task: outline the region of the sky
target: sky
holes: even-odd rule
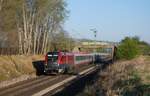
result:
[[[97,31],[97,35],[96,40],[118,42],[127,36],[137,36],[142,40],[146,41],[150,43],[150,0],[67,0],[67,10],[69,10],[68,18],[67,19],[65,23],[65,28],[70,35],[74,38],[81,38],[94,39],[94,35],[91,29],[96,29]]]

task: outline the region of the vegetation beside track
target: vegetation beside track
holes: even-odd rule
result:
[[[99,79],[91,86],[85,86],[87,87],[83,90],[85,91],[81,93],[77,96],[95,96],[99,95],[106,96],[149,96],[150,94],[150,60],[150,56],[141,56],[129,61],[127,60],[123,61],[119,61],[114,64],[107,66],[106,69],[105,69],[99,73]]]
[[[138,37],[127,37],[122,40],[117,48],[117,52],[116,56],[117,54],[117,59],[123,59],[130,60],[137,57],[137,56],[144,55],[150,55],[150,46],[147,42],[141,41],[140,40]]]
[[[0,56],[0,81],[8,80],[11,79],[16,78],[23,75],[27,75],[34,74],[35,72],[35,68],[34,70],[32,62],[35,61],[44,59],[42,55],[24,56],[26,55],[13,55],[11,56]]]

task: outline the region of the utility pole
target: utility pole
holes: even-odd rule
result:
[[[96,43],[97,31],[96,29],[91,29],[89,30],[93,31],[94,37],[94,44],[95,46],[94,51],[96,54]]]

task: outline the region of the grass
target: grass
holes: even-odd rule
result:
[[[146,76],[146,79],[149,80],[150,80],[150,75]]]
[[[32,62],[38,60],[42,60],[43,58],[43,56],[39,55],[30,56],[20,55],[13,55],[11,56],[0,56],[0,81],[8,80],[14,78],[18,77],[22,75],[27,74],[35,73],[35,70],[32,65]]]
[[[100,76],[98,81],[92,86],[85,88],[84,92],[82,94],[86,93],[89,96],[93,96],[93,94],[96,94],[96,91],[92,91],[94,90],[92,89],[99,90],[99,92],[97,96],[133,96],[150,96],[150,60],[150,56],[141,56],[132,60],[120,61],[119,61],[114,64],[109,66],[104,70],[101,73],[100,71]],[[96,88],[100,87],[99,88],[99,89]]]

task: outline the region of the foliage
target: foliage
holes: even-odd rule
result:
[[[130,77],[128,79],[126,78],[123,80],[118,80],[114,85],[115,90],[120,89],[119,95],[124,96],[149,96],[150,94],[149,89],[150,91],[150,85],[148,84],[143,84],[141,83],[141,79],[139,75],[138,75],[136,71],[135,72],[131,72],[131,74],[127,76]]]
[[[62,39],[62,41],[57,41],[62,44],[63,44],[64,40],[63,38],[65,38],[65,40],[71,40],[69,36],[68,35],[58,36],[56,35],[61,34],[65,34],[65,31],[62,31],[63,29],[62,25],[64,22],[68,12],[66,9],[66,1],[64,0],[0,0],[0,21],[4,23],[0,23],[0,34],[1,34],[3,38],[0,37],[0,45],[5,44],[6,47],[15,47],[19,49],[19,53],[22,54],[37,54],[41,53],[42,54],[50,50],[51,49],[56,49],[54,44],[52,43],[56,41],[55,37],[56,38]]]
[[[146,42],[142,41],[138,44],[140,44],[140,50],[143,56],[144,55],[150,55],[150,45]]]
[[[58,50],[65,50],[63,51],[67,50],[65,51],[71,51],[74,47],[75,43],[74,45],[75,42],[68,34],[67,32],[63,32],[55,34],[55,37],[53,41],[52,42],[53,46],[55,46],[55,49]]]
[[[121,41],[120,45],[118,46],[117,53],[117,58],[120,59],[132,59],[136,57],[138,54],[139,56],[140,51],[139,46],[139,40],[138,39],[133,37],[134,38],[126,37],[125,39]]]

